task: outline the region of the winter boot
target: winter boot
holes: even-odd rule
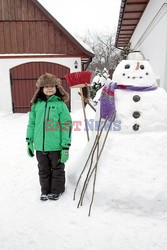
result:
[[[62,194],[63,193],[54,193],[56,194],[50,193],[52,194],[48,194],[48,199],[51,200],[58,200],[59,198]]]
[[[40,199],[40,200],[44,201],[48,200],[48,195],[46,194],[41,194]]]

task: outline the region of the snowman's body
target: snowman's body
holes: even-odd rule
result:
[[[158,87],[156,90],[145,92],[140,92],[124,90],[115,90],[115,94],[116,116],[116,120],[121,121],[121,128],[120,133],[140,133],[144,132],[163,131],[167,131],[167,95],[164,89]]]

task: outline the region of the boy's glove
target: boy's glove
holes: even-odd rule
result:
[[[63,163],[64,163],[68,160],[69,156],[69,148],[63,148],[61,151],[61,157],[60,162]]]
[[[27,147],[27,152],[30,157],[33,157],[34,155],[34,149],[33,142],[28,142]]]

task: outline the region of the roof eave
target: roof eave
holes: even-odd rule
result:
[[[120,12],[119,17],[117,30],[115,44],[116,48],[121,48],[128,44],[142,16],[149,1],[150,0],[137,0],[132,2],[128,0],[122,0],[120,7]],[[123,24],[122,25],[123,21],[130,21],[130,23],[128,24]],[[130,7],[130,10],[127,11],[128,7]],[[133,15],[134,13],[136,17],[132,17]],[[133,6],[137,6],[138,9],[137,9]],[[125,15],[129,17],[128,18],[126,17],[125,16]],[[138,8],[138,5],[139,6],[141,7]],[[123,27],[127,26],[126,27],[126,28]],[[122,33],[122,34],[119,33],[123,32]],[[126,12],[125,10],[126,7]],[[134,20],[134,24],[133,22]]]

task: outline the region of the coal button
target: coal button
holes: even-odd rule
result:
[[[135,131],[139,130],[139,125],[138,124],[134,124],[133,129]]]
[[[133,97],[133,101],[136,102],[140,101],[140,96],[138,95],[134,95]]]
[[[140,117],[140,112],[136,111],[133,113],[133,117],[136,119]]]

